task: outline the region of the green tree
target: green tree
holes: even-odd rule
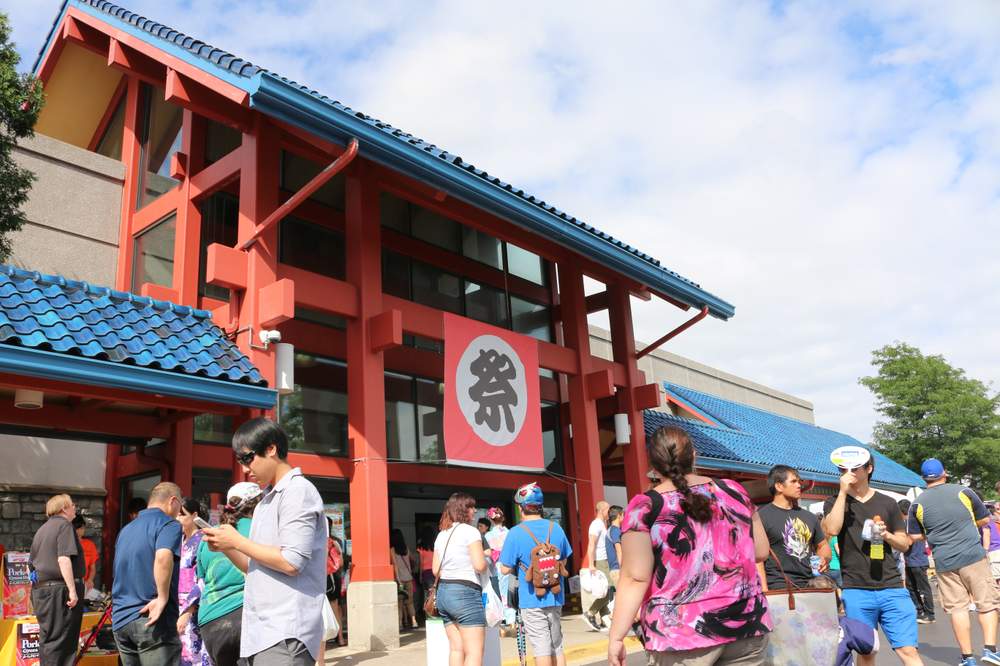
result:
[[[10,26],[6,14],[0,12],[0,262],[6,261],[11,253],[9,234],[20,229],[26,219],[21,208],[26,201],[34,178],[33,173],[18,166],[11,155],[18,140],[33,135],[33,129],[43,103],[42,86],[36,78],[28,74],[18,74],[17,69],[20,58],[10,38]]]
[[[877,409],[885,418],[876,424],[873,434],[875,447],[906,467],[918,471],[922,460],[937,457],[956,480],[968,480],[974,488],[992,494],[993,485],[1000,477],[1000,417],[997,412],[1000,395],[991,392],[990,387],[982,382],[968,377],[962,369],[953,367],[940,355],[924,356],[918,348],[899,342],[873,351],[872,364],[877,370],[877,375],[860,378],[860,383],[875,393]]]

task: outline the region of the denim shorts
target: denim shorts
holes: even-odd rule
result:
[[[904,587],[875,590],[851,588],[842,590],[842,597],[847,617],[864,622],[875,629],[880,626],[893,649],[918,645],[918,633],[916,619],[916,610],[908,592]]]
[[[445,624],[455,623],[461,627],[485,627],[486,623],[485,614],[481,590],[459,583],[450,582],[442,580],[439,584],[436,598],[438,611]]]

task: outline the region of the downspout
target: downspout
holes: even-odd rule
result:
[[[709,312],[708,306],[703,306],[699,313],[686,322],[680,325],[653,343],[644,348],[636,354],[636,361],[657,349],[665,343],[696,324],[707,316]]]
[[[238,249],[246,251],[271,227],[282,219],[351,163],[357,154],[358,150],[358,142],[357,138],[351,138],[346,150],[264,220],[244,243]]]

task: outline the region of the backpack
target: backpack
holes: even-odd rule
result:
[[[328,541],[327,574],[328,576],[340,570],[343,564],[343,557],[340,549],[336,546],[336,542],[331,538]]]
[[[561,581],[560,576],[569,576],[558,547],[550,543],[551,534],[555,523],[549,520],[549,527],[545,542],[540,542],[531,531],[522,522],[522,526],[536,544],[530,551],[530,566],[526,568],[522,562],[520,566],[526,571],[526,580],[533,585],[536,596],[542,597],[549,591],[557,595],[561,590]]]

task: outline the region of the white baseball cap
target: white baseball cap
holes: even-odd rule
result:
[[[230,506],[237,507],[245,502],[262,494],[262,490],[258,484],[250,482],[241,482],[232,486],[227,493],[227,502]]]

